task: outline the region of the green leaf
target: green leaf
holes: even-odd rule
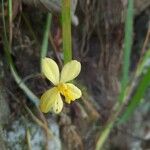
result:
[[[126,18],[125,25],[125,36],[124,43],[123,60],[123,68],[122,72],[121,89],[121,93],[119,97],[119,101],[122,102],[123,100],[124,94],[125,94],[124,92],[128,83],[129,79],[129,72],[130,60],[130,56],[133,40],[133,17],[134,15],[133,8],[134,10],[133,5],[133,0],[128,0],[128,5]]]
[[[110,132],[113,127],[114,123],[113,125],[113,122],[109,122],[111,123],[108,123],[106,127],[104,129],[101,135],[100,136],[100,137],[97,142],[96,145],[96,149],[94,150],[101,150],[103,147],[104,143],[108,137]]]
[[[137,68],[136,75],[136,76],[140,76],[144,70],[145,68],[146,70],[146,67],[150,66],[150,49],[148,50],[147,50],[145,54],[139,64]]]
[[[120,120],[119,119],[119,123],[122,123],[126,121],[131,115],[135,109],[140,103],[145,94],[146,91],[150,85],[150,66],[149,69],[148,67],[146,71],[145,69],[145,72],[143,76],[142,76],[138,86],[137,87],[137,88],[134,95],[133,96],[130,101],[129,105],[128,105],[126,110],[123,114]]]

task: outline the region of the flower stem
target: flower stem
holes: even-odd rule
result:
[[[71,8],[71,4],[70,0],[62,0],[62,26],[63,42],[63,49],[64,59],[64,63],[66,63],[71,60],[72,60],[72,46],[71,31],[71,10],[70,6]]]

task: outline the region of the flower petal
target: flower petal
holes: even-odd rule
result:
[[[43,58],[42,61],[42,71],[43,73],[46,77],[48,79],[55,85],[57,85],[59,82],[59,70],[58,66],[55,61],[51,59],[46,57],[47,58]]]
[[[81,70],[81,66],[80,62],[76,61],[77,60],[73,60],[69,62],[63,67],[63,68],[61,72],[61,75],[60,82],[64,83],[69,81],[72,80],[78,76]]]
[[[47,113],[49,111],[53,111],[53,107],[57,104],[54,104],[60,100],[61,101],[62,101],[61,97],[59,93],[59,92],[55,86],[54,88],[52,88],[46,91],[41,97],[41,99],[39,107],[42,112]]]
[[[65,96],[65,102],[70,104],[72,100],[73,102],[75,99],[79,99],[82,95],[82,94],[81,90],[74,85],[70,83],[67,83],[65,84],[67,88],[67,91],[64,96]]]
[[[52,111],[57,114],[61,112],[63,107],[63,102],[61,97],[60,95],[58,99],[57,99],[52,107]]]

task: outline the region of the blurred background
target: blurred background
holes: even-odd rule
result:
[[[105,143],[101,149],[108,150],[150,150],[150,92],[149,85],[142,84],[142,81],[150,82],[148,75],[146,81],[143,74],[136,76],[137,66],[150,47],[150,0],[134,0],[133,14],[129,10],[129,2],[125,0],[71,0],[71,6],[72,48],[73,58],[81,62],[82,66],[81,72],[75,83],[82,91],[83,95],[81,99],[77,100],[69,105],[65,104],[62,112],[58,115],[52,113],[42,114],[36,106],[36,104],[43,92],[53,86],[42,77],[40,69],[40,60],[43,53],[57,62],[61,69],[64,60],[62,44],[63,44],[61,15],[62,9],[62,0],[14,0],[2,1],[0,3],[1,10],[0,15],[0,150],[62,150],[97,150],[101,148],[97,147],[104,137],[106,138]],[[129,98],[120,106],[121,110],[116,109],[116,105],[121,88],[121,80],[122,70],[127,62],[123,62],[124,58],[125,36],[129,30],[124,31],[128,21],[133,23],[133,28],[131,36],[129,35],[132,40],[132,45],[128,62],[129,64],[129,76],[128,83],[132,83],[131,88],[132,90],[125,96]],[[120,124],[116,122],[123,113],[129,109],[134,111],[127,114],[127,119]],[[129,102],[135,94],[137,89],[141,90],[144,94],[132,103]],[[111,127],[109,136],[105,137],[103,132],[113,121],[113,127]],[[150,52],[147,58],[143,60],[150,61]],[[127,17],[127,12],[129,12],[129,19]],[[134,14],[134,19],[130,17]],[[140,85],[143,85],[143,89]]]

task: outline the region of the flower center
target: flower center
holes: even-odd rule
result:
[[[57,85],[57,88],[60,93],[64,96],[65,96],[66,99],[70,100],[74,100],[74,97],[72,92],[71,91],[70,87],[67,85],[63,83],[61,83]]]

